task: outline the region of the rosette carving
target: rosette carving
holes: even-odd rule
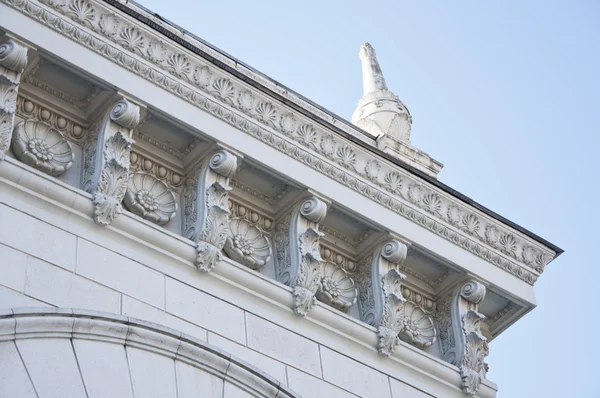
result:
[[[321,286],[322,276],[322,260],[320,252],[320,238],[323,234],[319,230],[319,225],[326,217],[328,205],[322,200],[316,197],[311,197],[298,204],[294,210],[279,223],[276,236],[277,248],[276,275],[277,280],[293,288],[294,303],[293,308],[297,315],[304,316],[314,307],[316,300],[316,295]]]
[[[436,311],[436,320],[440,333],[442,358],[460,368],[463,392],[468,395],[476,395],[482,380],[486,378],[487,366],[484,361],[489,352],[487,340],[482,334],[480,324],[485,317],[477,310],[485,298],[486,290],[484,285],[474,280],[470,280],[457,288],[454,293],[446,297]]]
[[[134,213],[142,217],[159,225],[165,225],[175,217],[177,210],[177,205],[175,197],[173,193],[164,182],[149,174],[142,172],[135,172],[129,180],[128,187],[123,200],[127,208]]]
[[[327,262],[323,264],[322,274],[319,287],[317,293],[317,298],[321,301],[341,311],[346,311],[356,302],[357,296],[357,291],[354,280],[349,273],[339,266],[331,262]]]
[[[32,120],[28,120],[18,124],[14,130],[12,140],[12,148],[16,157],[24,163],[52,176],[60,176],[72,166],[74,155],[70,144],[58,130],[54,129],[49,125],[45,123]]]
[[[186,237],[196,242],[197,255],[195,265],[202,272],[211,272],[222,259],[222,252],[230,232],[230,211],[228,206],[230,186],[230,179],[236,171],[238,163],[238,157],[227,150],[219,150],[204,162],[198,170],[188,177],[183,193],[184,203],[184,229]]]
[[[0,37],[0,162],[4,159],[11,143],[11,139],[14,123],[18,90],[21,78],[21,74],[25,67],[27,62],[27,48],[21,45],[7,35]]]
[[[228,236],[225,242],[224,249],[225,253],[232,259],[253,269],[257,270],[263,267],[271,258],[271,249],[269,240],[263,231],[260,230],[257,226],[242,218],[233,218],[230,223]]]

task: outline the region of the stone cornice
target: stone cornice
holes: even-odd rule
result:
[[[127,17],[116,13],[113,8],[103,3],[84,0],[43,0],[44,5],[32,0],[1,0],[6,4],[164,89],[338,182],[529,283],[533,284],[546,265],[558,254],[547,246],[508,226],[393,163],[362,145],[326,128],[246,83],[232,77],[196,54],[184,49]],[[129,7],[119,3],[120,8]],[[195,48],[191,43],[186,48]]]

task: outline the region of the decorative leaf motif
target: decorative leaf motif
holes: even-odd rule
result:
[[[239,95],[238,98],[238,104],[240,109],[245,113],[250,113],[254,106],[254,97],[252,93],[250,91],[246,90],[242,90]]]
[[[517,241],[514,235],[510,234],[506,233],[508,234],[502,234],[498,241],[500,250],[505,253],[512,256],[515,256],[517,244]]]
[[[144,38],[141,32],[137,29],[129,27],[120,32],[117,42],[127,49],[131,51],[136,52],[136,51],[141,53],[144,46]]]
[[[316,148],[316,144],[318,139],[317,133],[313,126],[306,124],[304,124],[299,127],[297,131],[298,137],[299,142],[306,146],[310,146]]]
[[[426,193],[424,188],[421,186],[416,184],[412,184],[409,188],[408,194],[409,198],[413,203],[418,204],[422,201]]]
[[[100,31],[105,35],[109,37],[113,37],[117,34],[120,23],[118,18],[112,12],[108,14],[102,14],[100,18],[99,23]]]
[[[331,135],[327,135],[322,138],[321,143],[321,151],[322,149],[324,155],[328,157],[332,157],[334,154],[336,149],[337,143],[337,142]]]
[[[95,19],[96,11],[86,0],[73,0],[69,5],[67,10],[65,14],[71,18],[75,21],[82,24],[90,24]]]
[[[399,173],[395,172],[388,172],[384,177],[384,187],[389,191],[396,194],[400,191],[403,185],[403,180]]]
[[[381,166],[380,162],[374,159],[369,159],[366,164],[365,167],[365,174],[369,179],[373,181],[377,181],[381,167]]]
[[[357,161],[355,152],[348,146],[346,145],[338,148],[337,152],[338,162],[344,166],[348,168],[354,169],[355,165]]]
[[[212,85],[212,89],[211,93],[225,102],[230,103],[228,104],[233,105],[233,99],[235,95],[235,89],[231,81],[225,78],[221,78],[214,81]]]
[[[295,117],[292,113],[286,113],[281,117],[280,121],[280,125],[284,133],[289,136],[291,135],[295,132],[297,124],[297,121]]]
[[[196,85],[202,88],[203,88],[207,87],[210,83],[211,82],[212,74],[207,66],[202,66],[204,67],[197,67],[194,73],[194,80]]]
[[[433,193],[429,193],[424,196],[422,200],[423,207],[427,212],[432,213],[440,213],[441,208],[442,204],[441,200],[438,195]]]
[[[157,39],[153,39],[149,44],[147,50],[148,57],[150,61],[156,64],[159,64],[165,61],[167,52],[167,49],[165,43]]]
[[[457,206],[453,204],[452,203],[449,207],[448,205],[447,214],[448,220],[452,225],[459,226],[459,224],[461,224],[462,217],[462,213],[461,209]]]
[[[470,214],[465,215],[462,219],[461,229],[471,235],[477,235],[480,228],[480,222],[478,218],[474,214],[470,213]]]
[[[188,60],[184,55],[180,54],[173,54],[167,59],[167,63],[169,72],[178,77],[182,78],[186,77],[189,73],[191,68],[190,62]]]
[[[277,118],[277,110],[273,104],[269,102],[262,102],[257,105],[255,110],[257,118],[264,123],[269,125],[274,126]]]

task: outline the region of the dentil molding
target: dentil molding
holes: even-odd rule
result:
[[[125,18],[108,5],[96,1],[80,0],[43,0],[43,4],[33,0],[0,0],[3,2],[136,74],[174,94],[312,168],[450,241],[530,284],[535,282],[547,263],[553,259],[554,253],[488,216],[483,214],[361,146],[347,140],[254,89],[229,76],[198,56],[181,48],[140,24],[136,24]]]

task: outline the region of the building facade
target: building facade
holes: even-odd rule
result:
[[[496,397],[497,386],[486,378],[489,342],[536,306],[533,286],[547,264],[562,252],[559,248],[458,193],[436,179],[443,165],[410,144],[412,118],[407,108],[387,86],[373,48],[367,43],[360,47],[364,95],[349,123],[131,1],[113,0],[0,0],[0,355],[0,396],[5,397],[445,397]]]

